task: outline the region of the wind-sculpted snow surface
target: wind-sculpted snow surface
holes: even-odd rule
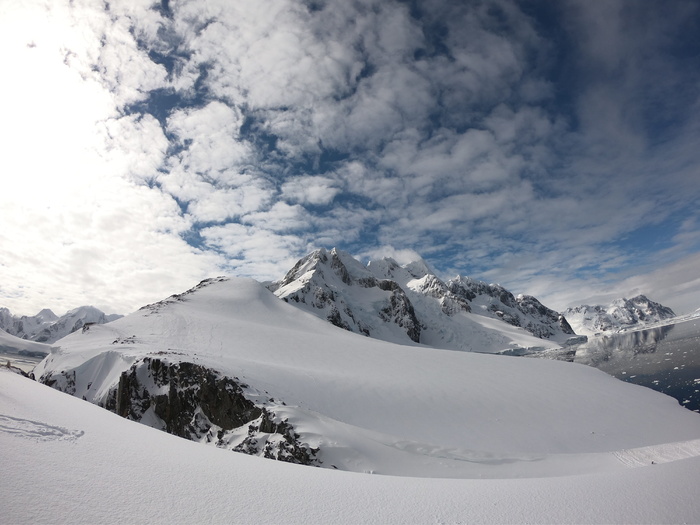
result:
[[[614,470],[622,466],[611,452],[700,438],[700,419],[666,396],[616,380],[594,369],[555,361],[533,360],[394,344],[365,337],[335,327],[284,302],[254,280],[217,278],[203,283],[191,291],[164,300],[110,324],[94,326],[66,337],[33,372],[42,382],[113,411],[125,417],[211,446],[336,470],[420,477],[473,478],[545,477]]]
[[[366,267],[344,251],[320,249],[301,259],[283,279],[268,286],[278,297],[339,327],[374,338],[405,344],[420,343],[439,348],[488,352],[494,352],[523,347],[555,347],[575,334],[564,317],[543,305],[532,296],[515,296],[500,286],[462,277],[444,282],[434,275],[425,262],[418,261],[402,266],[389,258],[370,262]]]

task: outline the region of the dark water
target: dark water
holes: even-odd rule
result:
[[[564,360],[584,364],[598,368],[622,380],[651,388],[664,393],[677,399],[681,405],[693,411],[700,412],[700,319],[696,318],[685,322],[634,332],[604,336],[592,337],[585,343],[554,351],[543,352],[529,356]]]

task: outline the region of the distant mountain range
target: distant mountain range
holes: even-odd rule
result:
[[[616,332],[626,330],[672,318],[676,316],[672,309],[650,300],[645,295],[639,295],[630,299],[622,298],[612,301],[608,306],[596,305],[582,305],[567,309],[563,313],[577,334],[592,335],[603,332]]]
[[[6,308],[0,308],[0,328],[9,334],[22,339],[44,343],[52,343],[81,328],[87,324],[103,324],[123,317],[117,314],[107,315],[97,308],[90,306],[82,306],[71,310],[59,317],[49,309],[44,309],[34,316],[15,316]]]
[[[424,261],[417,261],[401,266],[394,259],[386,258],[364,265],[344,251],[319,249],[299,260],[282,280],[268,284],[268,288],[285,301],[347,330],[375,338],[404,344],[419,343],[439,348],[487,352],[497,352],[514,347],[557,346],[576,334],[563,316],[540,303],[536,298],[526,295],[516,296],[501,286],[459,276],[446,282],[439,279]]]
[[[560,313],[549,308],[531,295],[515,295],[501,286],[461,276],[443,282],[422,259],[402,266],[390,258],[372,261],[366,265],[341,250],[319,249],[300,259],[281,280],[265,284],[267,288],[282,300],[344,329],[377,339],[404,344],[421,344],[438,348],[493,353],[529,348],[554,348],[575,340],[575,336],[627,330],[675,317],[673,310],[640,295],[631,299],[617,299],[609,305],[579,305]],[[51,344],[88,324],[103,324],[123,317],[119,315],[108,315],[93,306],[81,306],[59,317],[47,308],[32,316],[13,316],[7,308],[0,308],[0,328],[11,335],[25,340]]]

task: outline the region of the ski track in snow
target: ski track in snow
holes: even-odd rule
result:
[[[700,456],[700,439],[686,441],[673,443],[667,443],[656,445],[631,449],[624,449],[620,451],[613,452],[614,456],[625,465],[632,468],[665,463]]]
[[[65,441],[75,441],[85,433],[79,430],[70,430],[62,427],[50,425],[41,422],[20,418],[0,414],[0,432],[2,432],[24,438],[39,441],[54,441],[58,440]]]

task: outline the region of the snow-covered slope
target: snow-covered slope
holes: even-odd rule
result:
[[[201,446],[126,420],[90,404],[0,369],[0,448],[3,474],[0,478],[1,518],[4,523],[23,524],[46,523],[104,524],[119,523],[179,524],[206,523],[402,524],[411,523],[695,523],[700,512],[697,484],[700,465],[697,441],[627,451],[620,455],[614,468],[581,475],[518,479],[437,479],[368,475],[292,465]]]
[[[592,306],[582,305],[567,309],[564,314],[576,333],[587,335],[592,335],[602,332],[616,332],[631,329],[641,328],[647,325],[675,317],[675,313],[669,308],[650,300],[643,294],[630,299],[622,298],[614,300],[607,306],[596,305]]]
[[[51,349],[50,345],[18,338],[0,329],[0,353],[18,354],[38,357],[48,355]]]
[[[700,467],[697,441],[630,450],[610,455],[616,467],[582,475],[574,473],[560,477],[513,479],[437,479],[368,475],[292,465],[201,446],[126,420],[90,404],[0,369],[0,445],[3,474],[0,478],[1,518],[4,523],[23,524],[46,523],[104,524],[119,523],[261,523],[347,524],[368,523],[396,524],[417,523],[695,523],[700,513],[700,498],[696,497]]]
[[[574,335],[565,318],[544,306],[532,296],[514,296],[503,287],[461,277],[443,283],[422,260],[402,266],[389,258],[371,262],[365,266],[343,251],[320,249],[301,259],[283,279],[268,286],[277,296],[340,327],[375,338],[405,344],[420,343],[439,348],[485,352],[497,352],[516,347],[552,347]]]
[[[7,308],[0,308],[0,328],[10,334],[23,339],[46,343],[52,343],[81,328],[87,324],[103,324],[121,318],[118,314],[107,315],[95,307],[89,306],[83,306],[69,311],[61,317],[56,316],[50,309],[44,309],[34,316],[23,316],[19,317],[13,316]]]
[[[532,360],[394,344],[343,331],[280,300],[254,280],[221,278],[203,282],[192,290],[147,307],[113,323],[93,326],[65,337],[34,372],[41,381],[130,418],[217,447],[332,469],[421,477],[472,478],[545,477],[620,470],[618,456],[623,450],[700,438],[700,419],[670,398],[644,388],[620,382],[595,369],[556,361]]]

